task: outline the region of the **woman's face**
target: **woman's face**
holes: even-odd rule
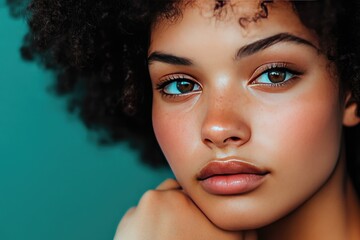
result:
[[[157,139],[177,179],[185,191],[210,220],[220,227],[231,230],[261,227],[282,217],[297,208],[319,191],[331,177],[339,157],[343,110],[338,91],[337,82],[326,58],[318,50],[319,43],[311,31],[303,26],[288,2],[277,2],[268,5],[269,15],[256,21],[250,21],[241,26],[238,21],[242,17],[254,17],[259,10],[257,1],[240,1],[231,7],[226,5],[218,17],[212,16],[211,0],[199,6],[189,5],[181,10],[183,15],[175,22],[161,21],[153,28],[149,53],[149,69],[153,86],[153,124]]]

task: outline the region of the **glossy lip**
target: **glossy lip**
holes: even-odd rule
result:
[[[254,165],[244,161],[236,159],[232,159],[228,160],[215,160],[210,162],[203,167],[197,176],[197,179],[202,187],[205,191],[211,194],[220,195],[227,195],[242,194],[247,193],[254,190],[264,182],[265,177],[269,172]]]

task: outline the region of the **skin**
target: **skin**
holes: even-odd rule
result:
[[[278,2],[269,6],[269,17],[240,26],[238,20],[242,16],[253,16],[258,10],[257,4],[250,1],[241,1],[221,19],[208,14],[206,5],[185,7],[181,18],[174,22],[163,20],[154,25],[151,36],[149,70],[154,89],[153,100],[153,125],[156,136],[181,188],[176,185],[163,187],[144,196],[137,207],[131,210],[120,224],[117,236],[129,236],[121,239],[142,239],[135,230],[145,226],[152,239],[167,239],[161,238],[168,226],[171,230],[168,234],[174,239],[170,232],[191,233],[189,237],[181,234],[178,239],[254,239],[253,233],[246,230],[257,229],[258,239],[360,239],[360,234],[356,229],[360,222],[359,202],[345,173],[345,155],[343,150],[342,127],[359,124],[354,105],[347,105],[347,100],[340,98],[335,70],[320,51],[316,36],[302,24],[287,2]],[[200,170],[210,162],[217,160],[224,161],[231,158],[254,165],[268,172],[260,186],[249,192],[233,195],[220,195],[207,192],[197,179]],[[303,42],[281,41],[256,52],[235,57],[243,47],[263,39],[284,33],[301,38]],[[288,77],[284,84],[275,86],[263,81],[267,65],[289,70],[282,70]],[[164,91],[175,94],[173,80],[178,78],[193,84],[194,88],[181,95],[164,95]],[[173,56],[187,61],[175,63],[151,57],[155,52]],[[202,238],[198,236],[211,230],[216,234],[226,234],[222,237],[213,235]],[[160,229],[156,228],[159,219],[169,223]],[[185,227],[200,226],[190,230]]]
[[[212,224],[200,210],[196,206],[188,196],[179,189],[179,184],[174,180],[170,179],[159,185],[155,190],[151,190],[145,193],[141,199],[137,207],[130,209],[126,214],[120,223],[116,233],[115,240],[164,240],[168,239],[183,240],[185,239],[216,240],[220,239],[225,240],[255,240],[257,239],[253,232],[228,232],[221,229]]]

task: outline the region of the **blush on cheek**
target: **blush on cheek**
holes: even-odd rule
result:
[[[293,162],[297,167],[298,170],[313,174],[321,175],[321,171],[324,175],[330,174],[335,165],[339,155],[341,134],[341,115],[338,104],[325,103],[321,101],[317,102],[310,102],[307,104],[299,104],[293,106],[297,106],[288,116],[290,120],[283,123],[283,136],[288,136],[283,139],[284,144],[283,149],[288,149],[291,151],[288,153],[292,158],[297,159],[298,163]]]
[[[159,112],[161,111],[153,111],[153,126],[156,137],[159,144],[165,156],[171,165],[172,155],[176,154],[180,149],[185,149],[182,145],[182,139],[186,139],[186,133],[183,128],[186,128],[185,123],[170,114]]]
[[[173,133],[170,126],[171,122],[162,120],[165,119],[169,119],[166,115],[162,114],[155,110],[153,110],[153,126],[155,135],[158,142],[165,156],[167,155],[167,150],[173,148],[173,141],[171,141],[171,137]]]

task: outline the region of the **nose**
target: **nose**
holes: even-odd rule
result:
[[[246,106],[242,106],[241,102],[234,99],[229,99],[229,101],[224,101],[224,97],[219,99],[216,99],[209,104],[207,110],[206,115],[203,122],[201,131],[202,139],[203,143],[212,149],[215,148],[224,148],[230,146],[234,147],[238,147],[248,142],[251,136],[250,126],[246,121]]]

